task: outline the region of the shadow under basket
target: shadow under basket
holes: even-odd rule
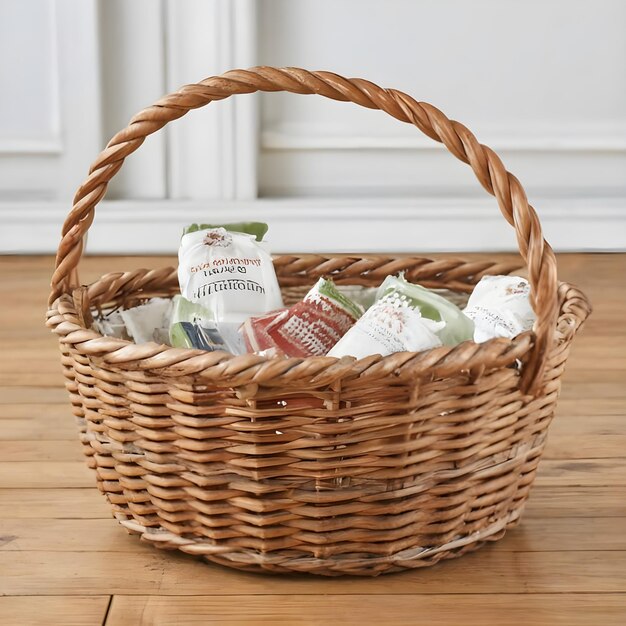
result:
[[[533,482],[559,392],[560,380],[573,337],[591,311],[586,297],[574,287],[557,281],[555,256],[542,236],[539,222],[520,185],[491,150],[480,144],[464,126],[447,118],[435,108],[394,90],[384,90],[366,81],[295,69],[258,68],[234,71],[183,88],[135,116],[127,128],[116,135],[94,163],[63,228],[46,323],[59,337],[65,378],[87,461],[121,526],[159,547],[179,550],[239,569],[331,575],[372,575],[431,565],[442,559],[455,557],[499,538],[519,520]],[[239,93],[259,90],[317,94],[381,110],[413,124],[471,166],[486,190],[496,196],[504,217],[515,227],[531,285],[531,302],[537,314],[536,328],[515,338],[365,359],[317,357],[300,359],[176,349],[154,343],[140,344],[103,336],[91,329],[91,312],[107,307],[132,305],[154,296],[169,297],[179,292],[175,268],[109,274],[81,288],[76,271],[82,252],[82,241],[110,179],[146,136],[195,107]],[[509,274],[516,266],[496,262],[379,255],[283,255],[274,261],[286,303],[296,302],[321,275],[343,284],[378,286],[387,275],[403,271],[409,281],[466,295],[484,274]]]

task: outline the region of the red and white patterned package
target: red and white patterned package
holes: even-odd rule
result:
[[[327,354],[331,349],[353,325],[363,312],[361,308],[339,292],[331,281],[322,278],[307,294],[304,299],[288,309],[275,311],[265,315],[250,318],[241,326],[247,349],[251,352],[259,352],[271,350],[270,354],[277,354],[294,357],[322,356]]]

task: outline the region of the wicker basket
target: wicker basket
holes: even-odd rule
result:
[[[176,549],[236,568],[280,572],[371,575],[430,565],[498,539],[518,522],[534,478],[560,388],[560,379],[573,337],[591,310],[586,297],[576,288],[557,281],[555,257],[518,180],[508,173],[495,153],[479,143],[467,129],[428,104],[360,79],[347,79],[331,73],[266,67],[231,71],[182,88],[139,113],[108,145],[92,166],[64,226],[53,275],[47,324],[59,336],[65,377],[87,459],[120,524],[158,547]],[[418,128],[472,168],[483,187],[497,198],[502,214],[516,229],[520,251],[527,263],[537,321],[534,330],[514,338],[363,359],[316,357],[304,359],[233,355],[130,342],[102,336],[90,329],[91,311],[109,305],[131,305],[153,296],[171,296],[179,291],[175,268],[108,274],[89,286],[80,287],[76,271],[82,252],[82,241],[111,179],[147,136],[191,110],[236,94],[281,90],[302,94],[317,94],[383,111]],[[467,294],[483,275],[513,271],[512,265],[419,257],[288,255],[274,259],[286,303],[297,301],[320,276],[330,276],[339,284],[379,285],[386,276],[403,270],[410,281]]]

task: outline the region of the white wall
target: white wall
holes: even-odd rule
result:
[[[99,149],[135,112],[180,85],[232,68],[260,64],[300,66],[367,78],[432,103],[473,130],[481,141],[493,147],[525,186],[542,219],[548,239],[559,249],[626,249],[626,1],[613,0],[311,0],[24,0],[0,3],[0,173],[0,251],[53,252],[72,195]],[[269,221],[275,250],[412,251],[514,249],[515,239],[492,198],[485,195],[469,169],[410,126],[353,105],[288,94],[233,98],[190,114],[151,138],[127,161],[100,207],[89,239],[91,252],[175,252],[181,225],[189,221],[248,217]]]

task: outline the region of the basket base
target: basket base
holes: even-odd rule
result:
[[[359,576],[374,577],[379,575],[432,566],[442,560],[456,558],[481,547],[487,543],[499,540],[505,535],[507,529],[517,525],[521,518],[522,506],[504,518],[499,518],[491,525],[473,534],[434,548],[424,547],[413,548],[389,555],[371,555],[363,554],[337,555],[331,558],[322,558],[311,556],[290,558],[286,555],[274,556],[249,550],[232,551],[212,544],[184,539],[167,531],[146,527],[123,515],[116,515],[120,524],[131,534],[140,534],[142,539],[161,549],[172,550],[176,549],[191,555],[200,556],[208,562],[248,572],[268,574],[311,574],[331,577],[342,576]]]

